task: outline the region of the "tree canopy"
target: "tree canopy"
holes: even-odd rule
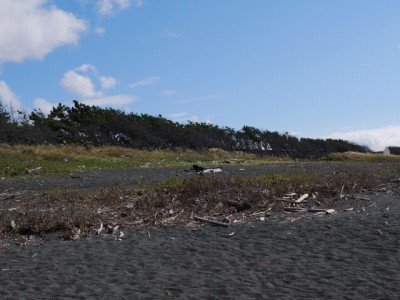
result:
[[[74,99],[72,108],[60,103],[47,115],[39,110],[35,110],[28,115],[20,112],[20,117],[17,121],[8,110],[0,103],[0,142],[5,143],[40,144],[75,144],[99,146],[104,145],[115,145],[143,149],[187,149],[202,150],[212,148],[219,148],[230,151],[242,151],[267,155],[281,156],[286,155],[298,158],[314,158],[336,152],[354,151],[359,152],[368,152],[368,148],[344,140],[299,138],[286,133],[281,133],[262,130],[249,126],[243,126],[241,130],[204,123],[190,122],[183,124],[171,121],[161,116],[154,116],[146,114],[140,114],[128,113],[111,108],[101,108],[97,106],[89,106]]]

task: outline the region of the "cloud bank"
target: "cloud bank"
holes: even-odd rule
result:
[[[387,127],[378,128],[370,130],[362,130],[347,132],[336,132],[327,137],[329,138],[342,139],[354,142],[358,144],[368,146],[371,150],[376,151],[382,151],[385,147],[390,146],[400,146],[400,125],[385,126]]]
[[[130,95],[121,94],[119,95],[107,96],[96,98],[88,99],[83,101],[83,103],[87,105],[102,106],[123,106],[131,103],[135,101],[136,100],[136,96]]]
[[[105,95],[106,91],[110,90],[118,85],[118,80],[110,76],[101,76],[95,66],[90,64],[82,64],[82,65],[66,72],[60,81],[60,85],[68,92],[78,97],[84,104],[98,106],[123,106],[136,101],[136,96],[124,94],[110,95]],[[45,102],[40,102],[45,105]]]
[[[20,109],[21,105],[18,97],[17,96],[7,84],[7,83],[1,80],[0,83],[0,102],[5,106],[10,107],[14,109]]]
[[[71,13],[59,9],[46,0],[35,0],[13,1],[5,0],[0,2],[0,63],[11,61],[18,62],[28,59],[41,59],[56,48],[70,44],[76,44],[83,32],[87,30],[87,25],[86,21],[80,19]]]
[[[196,115],[192,115],[188,113],[184,112],[176,112],[178,113],[173,113],[168,115],[168,118],[173,121],[175,122],[182,123],[187,123],[187,121],[190,121],[196,123],[201,123],[212,124],[212,121],[208,118],[204,119],[200,118]]]
[[[34,101],[34,108],[41,111],[42,112],[46,115],[48,115],[51,111],[53,107],[57,106],[57,104],[53,103],[50,102],[43,98],[36,98]]]
[[[101,92],[96,92],[94,84],[89,76],[82,75],[74,71],[67,71],[64,75],[60,83],[61,85],[66,91],[79,97],[85,98],[92,97],[101,96]]]
[[[102,97],[104,90],[114,88],[118,83],[116,79],[110,76],[99,76],[98,72],[96,67],[90,64],[82,64],[82,65],[72,70],[67,71],[63,76],[59,84],[68,92],[74,95],[84,99],[95,97]],[[97,90],[95,82],[97,80],[101,88]]]
[[[120,11],[123,10],[127,9],[132,6],[132,1],[130,0],[98,0],[96,4],[96,9],[99,14],[103,16],[109,16],[114,15]],[[134,6],[139,7],[143,6],[143,1],[141,0],[135,0],[134,2]]]
[[[142,80],[134,82],[130,84],[129,85],[130,88],[137,88],[135,87],[150,85],[154,83],[159,80],[159,77],[155,76],[151,76],[153,77],[148,77]]]

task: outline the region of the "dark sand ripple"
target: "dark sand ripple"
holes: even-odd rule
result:
[[[400,250],[399,227],[400,200],[398,196],[382,194],[371,197],[375,205],[365,211],[342,212],[335,215],[316,216],[296,214],[290,214],[272,217],[263,223],[254,221],[226,228],[207,226],[195,231],[187,227],[160,228],[147,231],[127,231],[124,241],[117,241],[111,236],[97,236],[88,240],[63,242],[51,237],[45,237],[46,241],[41,245],[17,246],[12,242],[0,251],[0,299],[7,299],[315,299],[397,299],[400,294]]]

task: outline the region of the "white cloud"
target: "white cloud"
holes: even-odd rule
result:
[[[187,118],[188,114],[184,112],[179,112],[177,113],[173,113],[168,116],[171,120],[176,121],[181,120]]]
[[[216,94],[213,94],[209,95],[201,96],[197,97],[184,99],[179,101],[179,103],[184,104],[192,103],[206,100],[218,97],[218,95]]]
[[[358,144],[368,146],[371,150],[376,151],[382,151],[385,147],[390,146],[400,146],[400,125],[393,125],[369,130],[362,130],[346,132],[336,132],[327,137],[329,138],[342,139],[354,142]]]
[[[144,3],[143,0],[136,0],[135,3],[136,8],[137,7],[141,7]]]
[[[94,29],[94,33],[99,36],[103,36],[105,34],[106,30],[104,27],[97,27]]]
[[[91,72],[95,73],[96,75],[97,71],[96,67],[90,64],[83,64],[77,68],[75,68],[76,71],[85,72],[83,73]]]
[[[63,88],[70,93],[83,98],[97,97],[101,96],[101,92],[96,92],[95,87],[90,77],[79,74],[74,71],[67,71],[64,75],[60,83]]]
[[[88,105],[99,106],[121,107],[136,101],[136,96],[124,94],[108,95],[103,94],[104,90],[114,88],[118,83],[117,79],[110,76],[101,76],[99,75],[96,67],[90,64],[84,64],[65,73],[60,83],[65,90],[80,97],[82,102]]]
[[[99,79],[101,83],[102,88],[105,89],[109,89],[115,87],[117,84],[117,80],[115,78],[107,76],[100,76]]]
[[[165,90],[161,92],[162,95],[167,96],[171,96],[180,95],[181,93],[177,91],[173,90]]]
[[[15,109],[20,109],[21,105],[19,99],[6,82],[2,81],[0,81],[0,100],[3,105]]]
[[[212,124],[212,121],[210,119],[206,119],[204,120],[203,118],[203,120],[196,115],[194,115],[190,118],[190,122],[191,121],[195,123],[201,123]]]
[[[19,62],[28,59],[41,59],[46,55],[56,48],[70,44],[75,44],[79,41],[80,36],[87,28],[87,23],[71,13],[59,9],[54,5],[49,5],[50,1],[46,0],[14,1],[8,0],[2,0],[0,3],[0,63],[11,61]]]
[[[129,85],[130,88],[135,88],[141,86],[150,85],[154,83],[159,80],[159,77],[153,76],[152,76],[136,82],[134,82],[130,84]]]
[[[99,98],[99,97],[103,99],[105,97],[101,91],[102,90],[114,88],[119,82],[114,78],[110,76],[99,76],[97,69],[94,65],[88,64],[83,64],[78,67],[64,73],[63,77],[60,82],[61,86],[68,92],[77,96],[81,97],[82,99]],[[96,88],[95,82],[100,85],[100,88]]]
[[[53,103],[52,103],[43,98],[37,98],[35,99],[34,100],[34,108],[41,111],[42,112],[47,115],[48,115],[53,108],[54,107],[58,105]]]
[[[113,106],[121,106],[129,104],[135,101],[136,97],[132,95],[126,95],[122,94],[120,95],[106,96],[97,98],[89,99],[82,102],[88,105],[99,106],[104,106],[108,105]]]
[[[174,31],[168,30],[164,30],[164,36],[166,37],[173,38],[177,38],[183,36],[179,33]]]
[[[173,113],[169,115],[168,116],[169,119],[175,122],[185,123],[188,121],[190,121],[196,123],[203,123],[212,124],[212,121],[209,119],[208,118],[204,119],[199,118],[197,115],[190,115],[189,113],[183,112],[176,112],[178,113]]]
[[[109,15],[113,15],[117,13],[118,11],[126,9],[130,7],[131,5],[131,0],[98,0],[96,6],[96,8],[99,14],[104,16]],[[135,2],[136,6],[141,6],[142,2],[141,1],[137,1]]]

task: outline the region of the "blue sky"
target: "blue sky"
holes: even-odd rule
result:
[[[400,145],[400,0],[301,0],[201,0],[26,0],[22,1],[2,0],[0,4],[0,98],[4,104],[28,111],[38,107],[45,112],[59,102],[69,105],[76,99],[88,104],[116,108],[136,113],[160,114],[169,119],[180,122],[199,121],[240,129],[244,124],[271,131],[289,132],[299,137],[343,138],[370,146],[373,150],[380,150],[389,145]]]

